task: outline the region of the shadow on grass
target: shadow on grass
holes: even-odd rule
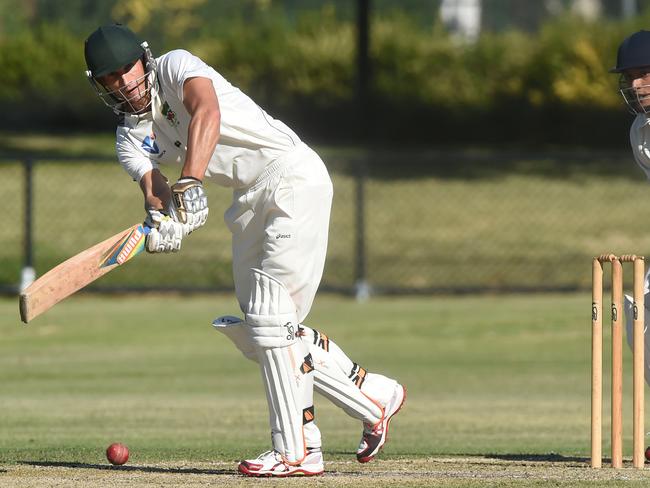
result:
[[[589,463],[590,459],[585,457],[565,456],[556,453],[536,454],[494,454],[490,453],[486,454],[468,454],[464,453],[444,454],[437,453],[435,456],[447,458],[466,458],[489,459],[508,461],[533,462],[555,462],[559,463],[563,462],[572,463]],[[427,457],[420,453],[412,453],[402,452],[389,455],[383,455],[378,457],[378,459],[396,460],[404,458],[416,458]],[[349,456],[354,458],[355,454],[350,451],[337,450],[328,452],[332,454]],[[603,459],[604,463],[608,459]]]
[[[239,473],[234,469],[209,469],[187,468],[169,468],[142,466],[114,466],[110,465],[67,462],[24,461],[19,464],[41,467],[59,467],[77,469],[90,469],[137,472],[158,473],[183,474],[196,474],[219,475],[235,475]]]
[[[508,461],[548,462],[554,462],[559,463],[563,462],[572,463],[588,463],[590,459],[583,457],[565,456],[555,453],[549,453],[547,454],[487,454],[483,456],[484,458]]]
[[[36,467],[60,467],[74,469],[89,469],[130,472],[156,473],[204,475],[226,475],[241,476],[236,469],[209,469],[187,468],[167,468],[143,466],[117,466],[98,464],[67,462],[22,461],[18,463]],[[335,470],[328,470],[327,476],[360,476],[365,474],[359,471],[339,472]],[[1,469],[0,472],[6,472]]]

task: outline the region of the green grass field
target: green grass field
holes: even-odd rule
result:
[[[447,486],[462,487],[507,486],[647,486],[650,474],[633,470],[589,469],[589,296],[581,294],[547,295],[414,298],[374,298],[364,304],[330,294],[318,297],[307,324],[323,330],[363,366],[398,378],[408,389],[407,403],[392,423],[390,441],[377,460],[364,466],[356,463],[354,454],[362,426],[320,397],[316,397],[317,420],[323,433],[327,474],[319,479],[283,481],[294,486]],[[245,486],[279,482],[246,480],[235,474],[237,459],[257,454],[269,446],[266,408],[257,366],[241,357],[228,340],[210,328],[213,317],[238,311],[234,299],[228,295],[107,297],[83,295],[68,299],[26,326],[20,324],[16,299],[0,299],[0,486],[22,487],[61,486]],[[110,468],[103,455],[107,445],[115,441],[125,442],[131,449],[130,463],[121,468]],[[631,374],[625,374],[625,460],[631,458]],[[626,373],[630,373],[630,353],[625,348]],[[603,427],[607,454],[608,424]]]

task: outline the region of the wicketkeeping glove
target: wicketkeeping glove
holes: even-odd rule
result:
[[[183,225],[185,236],[205,224],[208,214],[208,207],[207,196],[200,180],[190,177],[186,177],[178,180],[175,184],[171,186],[172,196],[172,204],[170,207],[170,212],[173,219]]]
[[[146,238],[145,245],[147,251],[151,253],[163,253],[176,252],[180,250],[183,236],[183,225],[175,221],[170,216],[163,214],[160,210],[149,209],[144,224],[151,228]]]

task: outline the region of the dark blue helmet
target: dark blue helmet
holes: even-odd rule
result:
[[[628,69],[646,67],[650,66],[650,31],[641,30],[627,37],[620,45],[618,49],[616,66],[609,71],[612,73],[620,73]]]

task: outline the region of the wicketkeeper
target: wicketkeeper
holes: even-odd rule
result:
[[[230,338],[246,357],[259,363],[270,414],[272,449],[256,458],[239,462],[238,471],[249,476],[321,475],[324,468],[320,433],[314,421],[313,388],[363,423],[363,433],[356,457],[361,463],[371,460],[385,443],[389,422],[405,400],[405,389],[394,380],[367,371],[349,359],[337,345],[325,335],[304,325],[321,279],[325,260],[333,188],[325,164],[290,128],[267,113],[199,58],[179,48],[154,59],[148,45],[122,24],[98,27],[85,42],[86,75],[102,100],[119,116],[116,138],[117,159],[144,194],[147,225],[152,229],[145,244],[149,253],[180,251],[182,240],[205,224],[208,214],[208,201],[202,185],[205,179],[233,189],[233,203],[225,212],[225,221],[232,234],[234,287],[244,318],[228,316],[216,318],[212,325]],[[181,170],[178,179],[170,188],[158,165],[174,165]]]
[[[620,75],[619,90],[631,113],[636,114],[630,129],[630,140],[633,154],[637,163],[650,180],[650,31],[641,30],[635,33],[625,39],[618,48],[616,66],[609,71]],[[645,328],[644,333],[645,357],[645,380],[650,386],[650,337],[648,333],[650,322],[650,268],[646,274],[644,287],[645,301]],[[626,294],[625,299],[626,331],[628,344],[633,347],[633,298]]]

